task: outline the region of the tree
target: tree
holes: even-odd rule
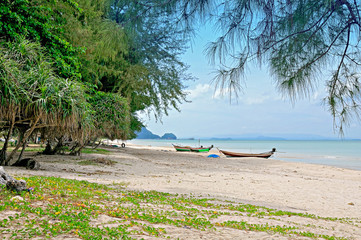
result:
[[[186,40],[183,32],[170,22],[171,18],[167,16],[165,11],[157,9],[143,9],[142,4],[131,1],[106,0],[102,1],[90,1],[80,0],[79,5],[83,10],[80,16],[74,16],[70,7],[61,10],[66,14],[67,21],[64,35],[75,47],[82,47],[86,49],[85,54],[78,56],[82,65],[81,71],[82,81],[94,86],[100,91],[108,93],[116,93],[128,99],[131,114],[130,127],[133,132],[129,133],[128,137],[135,137],[134,131],[140,130],[142,123],[135,112],[142,111],[152,112],[158,117],[166,113],[171,108],[178,108],[178,104],[185,101],[184,85],[183,81],[188,80],[189,76],[186,73],[187,66],[179,60],[179,55],[184,52]],[[140,17],[136,16],[143,10],[144,14]],[[137,21],[132,21],[135,17]]]
[[[316,85],[320,80],[325,82],[329,94],[324,100],[334,119],[335,128],[342,134],[344,125],[353,117],[359,117],[361,100],[360,89],[360,78],[361,54],[360,43],[361,21],[361,2],[354,0],[304,0],[300,1],[278,0],[233,0],[229,1],[193,0],[174,0],[172,6],[186,25],[190,26],[199,20],[213,22],[221,32],[220,36],[213,42],[209,44],[207,52],[213,62],[217,61],[221,66],[215,79],[217,86],[226,89],[231,89],[233,93],[237,93],[242,87],[240,80],[246,68],[250,64],[266,65],[275,78],[279,89],[282,93],[290,97],[293,102],[296,98],[309,97]]]
[[[7,130],[7,135],[6,140],[0,154],[0,165],[8,165],[12,159],[15,153],[21,146],[25,146],[26,141],[36,129],[54,127],[73,132],[81,125],[84,131],[87,127],[86,123],[89,112],[89,107],[83,96],[85,95],[84,86],[77,82],[70,79],[65,79],[58,76],[53,69],[54,64],[39,43],[34,43],[24,39],[20,39],[16,42],[8,42],[0,44],[0,98],[1,105],[0,112],[0,128]],[[17,144],[9,156],[6,156],[7,145],[15,128],[20,132]]]
[[[2,152],[3,163],[8,164],[17,149],[26,142],[31,133],[40,129],[43,136],[47,138],[49,143],[53,140],[59,147],[64,139],[72,139],[77,145],[76,153],[91,136],[131,138],[136,136],[132,131],[139,130],[142,124],[136,113],[140,111],[153,111],[158,117],[185,100],[183,80],[189,77],[184,73],[187,67],[177,58],[184,50],[182,32],[173,26],[164,10],[151,9],[142,16],[137,23],[128,24],[130,19],[118,23],[111,13],[134,16],[141,5],[136,4],[136,8],[129,7],[134,1],[118,1],[108,0],[98,1],[94,0],[86,1],[61,0],[57,1],[39,0],[30,1],[16,0],[0,1],[1,72],[0,81],[1,101],[0,130],[5,130],[8,141],[15,130],[19,132],[19,140],[15,150],[6,158],[6,147]]]
[[[54,69],[59,76],[64,77],[80,77],[79,70],[80,65],[77,57],[78,53],[82,52],[83,48],[76,48],[63,37],[63,33],[64,18],[62,12],[55,9],[62,6],[66,6],[72,9],[73,14],[76,15],[81,12],[76,2],[72,0],[49,1],[45,0],[26,1],[22,0],[4,0],[0,2],[0,37],[8,41],[20,41],[18,40],[25,37],[25,38],[34,42],[39,42],[53,58]]]
[[[158,119],[163,114],[167,114],[170,108],[178,109],[178,104],[186,100],[186,95],[183,91],[185,87],[183,82],[192,78],[186,73],[188,66],[179,60],[179,56],[185,52],[189,35],[175,23],[177,22],[170,8],[165,5],[159,4],[148,6],[154,1],[139,1],[113,0],[109,9],[108,15],[110,19],[116,22],[124,30],[125,36],[129,46],[128,53],[124,56],[128,63],[123,70],[124,74],[121,81],[109,82],[115,80],[109,79],[103,82],[103,86],[119,92],[124,96],[130,98],[132,112],[145,110],[153,112]]]
[[[90,111],[88,122],[91,125],[84,129],[74,129],[70,130],[59,126],[55,128],[51,127],[43,134],[49,140],[46,148],[44,151],[45,154],[56,154],[64,150],[65,142],[70,140],[70,155],[80,155],[80,152],[89,141],[93,141],[94,142],[100,138],[105,138],[113,140],[116,139],[130,139],[130,119],[131,115],[129,109],[129,102],[118,94],[112,93],[108,93],[89,89],[85,94],[87,102],[89,105],[89,113]],[[79,128],[84,128],[83,124],[79,124]],[[82,134],[74,134],[79,132]]]
[[[128,101],[122,97],[118,94],[96,91],[89,95],[89,101],[93,108],[93,114],[92,118],[94,119],[95,125],[92,136],[95,137],[105,137],[112,140],[117,139],[129,139],[130,125],[130,115]]]

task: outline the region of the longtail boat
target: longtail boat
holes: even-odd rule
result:
[[[190,152],[191,151],[191,147],[189,146],[181,146],[172,144],[173,146],[176,150],[177,151],[185,151]]]
[[[213,147],[213,145],[209,146],[211,147],[202,147],[202,146],[198,148],[191,148],[191,151],[196,152],[209,152]]]
[[[267,158],[271,157],[276,150],[274,147],[271,151],[262,153],[240,153],[232,152],[221,150],[219,148],[219,151],[228,157],[254,157],[263,158]]]

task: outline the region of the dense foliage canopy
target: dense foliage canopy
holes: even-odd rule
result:
[[[185,73],[187,67],[179,60],[179,56],[185,49],[186,35],[175,26],[169,27],[176,21],[161,10],[147,9],[142,16],[136,16],[141,6],[131,1],[105,0],[78,0],[36,0],[32,1],[20,0],[0,0],[0,90],[1,96],[0,129],[6,141],[1,151],[0,164],[9,164],[17,149],[22,146],[26,146],[26,142],[33,133],[41,132],[41,136],[47,140],[49,152],[54,153],[64,142],[73,141],[73,150],[77,152],[89,141],[97,138],[126,139],[134,137],[134,131],[140,130],[142,123],[137,116],[138,111],[151,111],[158,117],[185,100],[184,86],[182,81],[189,78]],[[14,133],[18,135],[18,141],[15,149],[10,155],[6,156],[8,142]],[[52,151],[51,147],[52,143],[56,145]]]
[[[19,144],[6,161],[5,160],[6,143],[4,146],[1,162],[8,163],[16,151],[30,134],[36,129],[52,126],[57,126],[72,131],[77,128],[80,123],[85,127],[84,121],[87,115],[89,115],[87,105],[83,96],[85,95],[84,87],[78,82],[60,77],[55,73],[52,60],[47,55],[39,43],[34,43],[24,39],[18,40],[20,41],[3,43],[0,48],[0,99],[1,129],[8,129],[8,140],[14,128],[23,133],[19,136],[26,134],[24,139],[20,139]]]
[[[79,77],[79,61],[76,55],[83,50],[80,48],[76,48],[62,35],[64,18],[59,8],[64,5],[68,6],[73,9],[74,14],[78,14],[81,10],[76,2],[72,0],[48,1],[34,0],[36,1],[16,0],[2,0],[0,3],[0,28],[1,38],[7,41],[15,41],[26,36],[27,39],[34,42],[38,42],[44,47],[54,60],[55,68],[58,74],[64,77],[71,77],[75,76]]]

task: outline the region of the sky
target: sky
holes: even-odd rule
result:
[[[168,116],[163,116],[161,121],[156,121],[152,115],[140,115],[149,131],[161,136],[166,133],[173,133],[179,138],[210,138],[214,137],[223,138],[229,137],[234,138],[245,136],[254,137],[260,136],[292,138],[296,135],[315,135],[330,138],[341,138],[338,132],[334,129],[332,116],[322,103],[322,99],[327,95],[322,82],[309,99],[299,99],[293,103],[279,92],[271,76],[267,71],[267,68],[251,68],[246,73],[242,92],[237,99],[230,102],[229,94],[221,95],[211,83],[215,75],[216,68],[209,64],[209,60],[204,53],[207,43],[215,39],[215,34],[208,29],[201,29],[200,33],[193,39],[192,46],[181,59],[190,66],[189,72],[198,80],[186,82],[189,103],[180,104],[180,112],[173,110],[169,112]],[[354,120],[345,130],[343,138],[354,138],[361,139],[361,121]]]

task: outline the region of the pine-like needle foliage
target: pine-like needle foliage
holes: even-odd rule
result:
[[[183,9],[179,15],[189,26],[194,20],[211,19],[220,31],[222,35],[208,46],[208,54],[210,58],[226,66],[220,69],[216,79],[218,86],[236,91],[240,89],[240,81],[247,66],[256,62],[260,65],[266,65],[274,76],[280,92],[290,97],[293,102],[296,98],[309,97],[319,82],[324,82],[329,94],[324,100],[334,118],[335,128],[342,132],[344,124],[349,123],[350,117],[357,117],[360,112],[360,80],[361,53],[360,49],[361,17],[361,3],[357,0],[304,0],[300,1],[280,0],[237,0],[225,1],[204,0],[200,1],[188,0],[179,1],[172,1],[177,9]]]

